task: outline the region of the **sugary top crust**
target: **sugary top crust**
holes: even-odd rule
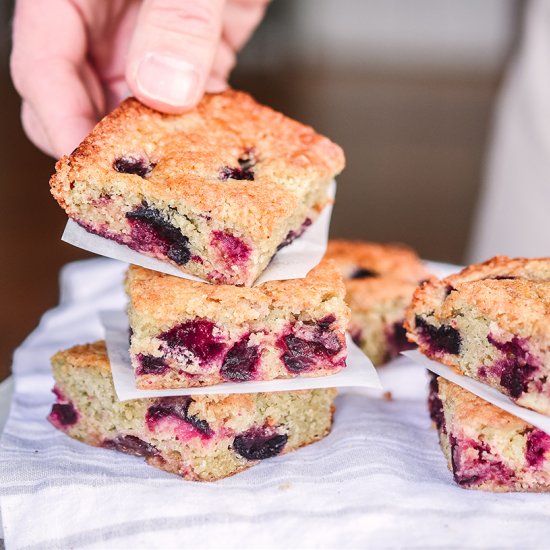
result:
[[[346,299],[351,309],[355,311],[360,311],[363,309],[371,309],[381,303],[387,304],[391,302],[396,305],[401,304],[403,308],[409,303],[416,288],[416,284],[389,277],[382,277],[378,278],[360,279],[355,280],[349,279],[345,281],[347,293]]]
[[[328,247],[326,257],[335,261],[344,277],[347,293],[347,300],[352,310],[358,311],[371,309],[382,303],[387,304],[391,302],[402,307],[410,300],[418,283],[429,278],[430,274],[414,251],[405,245],[397,244],[382,244],[358,241],[338,240],[330,240]],[[353,279],[353,275],[360,269],[364,269],[374,272],[377,276]]]
[[[278,221],[289,217],[319,181],[328,181],[343,169],[345,162],[341,148],[312,129],[258,103],[246,93],[230,90],[218,94],[207,94],[195,109],[180,115],[168,115],[152,110],[131,97],[103,119],[75,151],[59,160],[50,182],[53,194],[63,208],[70,210],[67,198],[71,191],[71,182],[82,181],[124,194],[131,192],[155,198],[171,206],[183,201],[192,208],[237,227],[244,227],[253,237],[267,238]],[[156,164],[148,177],[117,172],[112,168],[115,159],[138,154]],[[220,179],[220,171],[226,167],[239,168],[239,160],[252,154],[257,164],[253,165],[254,180]]]
[[[550,338],[550,258],[529,259],[523,258],[512,259],[500,255],[480,264],[473,265],[442,280],[433,279],[423,284],[415,292],[408,316],[408,326],[414,326],[413,318],[416,313],[433,313],[436,318],[446,319],[452,317],[455,311],[471,305],[490,318],[499,320],[507,330],[524,336],[535,335],[544,338]]]
[[[236,322],[242,322],[256,320],[265,316],[273,309],[284,308],[296,314],[317,308],[321,303],[336,297],[343,302],[345,294],[343,279],[333,262],[324,259],[319,265],[309,272],[306,278],[281,281],[271,281],[251,288],[226,285],[212,285],[172,276],[131,265],[127,273],[125,286],[134,314],[143,315],[162,323],[181,317],[182,312],[192,316],[206,317],[215,316],[220,309],[231,312]]]
[[[74,346],[71,348],[57,352],[52,358],[52,364],[69,365],[75,368],[96,368],[110,372],[111,370],[105,343],[104,341],[96,341],[98,342]]]
[[[410,248],[401,244],[382,244],[358,241],[340,240],[330,240],[327,250],[326,257],[335,261],[346,280],[350,277],[359,269],[367,269],[373,271],[383,277],[388,276],[394,279],[401,280],[416,284],[430,277],[430,274],[414,251]]]
[[[504,256],[495,256],[485,262],[469,266],[458,273],[449,276],[444,280],[449,284],[455,284],[486,279],[493,277],[515,277],[521,280],[550,282],[550,257],[542,258],[511,258]]]
[[[474,394],[455,384],[441,377],[437,377],[438,389],[438,394],[445,407],[449,407],[454,423],[460,426],[464,429],[466,427],[476,432],[483,430],[487,425],[492,429],[501,429],[520,430],[532,427],[531,425],[484,400]]]

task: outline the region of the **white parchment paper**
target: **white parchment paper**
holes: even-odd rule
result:
[[[318,265],[326,252],[330,222],[332,210],[332,199],[308,229],[302,236],[296,239],[289,245],[277,252],[268,266],[256,281],[255,285],[274,280],[283,280],[304,278],[311,269]],[[196,281],[204,281],[203,279],[184,273],[172,265],[133,250],[126,246],[100,236],[88,232],[74,221],[68,220],[62,237],[63,241],[90,252],[156,271]],[[335,180],[330,186],[327,195],[334,200],[336,192]]]
[[[460,386],[488,402],[550,434],[550,418],[534,411],[519,406],[514,403],[506,396],[502,394],[493,388],[466,376],[460,375],[451,368],[438,362],[429,359],[423,355],[417,350],[402,352],[406,357],[419,364],[438,375]]]
[[[193,395],[271,392],[321,388],[342,387],[357,387],[382,389],[376,370],[371,362],[352,341],[348,334],[346,337],[348,349],[347,367],[334,375],[317,377],[301,377],[268,381],[252,381],[237,383],[229,382],[212,386],[193,388],[146,390],[136,388],[133,368],[130,361],[129,350],[129,329],[128,320],[125,312],[117,311],[104,311],[99,314],[105,330],[105,338],[112,371],[114,384],[119,400],[123,401],[140,398]]]

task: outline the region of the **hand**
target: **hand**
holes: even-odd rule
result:
[[[228,76],[235,63],[236,52],[243,46],[263,16],[268,0],[112,0],[18,0],[15,9],[11,71],[15,87],[22,97],[22,121],[25,131],[32,142],[44,152],[57,157],[72,151],[89,132],[100,118],[131,93],[152,108],[169,113],[181,112],[195,106],[205,92],[218,92],[225,89]]]

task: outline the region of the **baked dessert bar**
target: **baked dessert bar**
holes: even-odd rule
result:
[[[439,432],[440,443],[456,482],[460,487],[498,492],[513,491],[550,491],[550,436],[541,430],[485,401],[459,386],[440,377],[433,375],[430,387],[429,407],[431,416]]]
[[[495,257],[487,262],[469,267],[458,273],[441,280],[433,280],[422,285],[415,293],[411,307],[407,314],[407,327],[409,335],[419,346],[420,351],[429,357],[455,368],[461,373],[493,387],[509,397],[518,404],[544,414],[550,415],[550,258],[532,259],[512,259],[505,257]]]
[[[267,282],[252,288],[200,283],[133,266],[128,269],[125,286],[129,299],[130,353],[138,388],[176,388],[211,385],[229,381],[267,380],[299,376],[319,376],[333,374],[345,367],[346,353],[345,333],[349,320],[349,309],[344,300],[345,291],[342,277],[332,262],[325,260],[302,279]]]
[[[246,93],[230,90],[220,94],[206,95],[195,109],[180,115],[167,115],[152,110],[132,98],[126,100],[100,123],[73,153],[60,159],[50,182],[53,195],[71,218],[87,230],[174,265],[182,271],[216,283],[251,286],[278,250],[303,233],[326,204],[328,184],[344,167],[343,151],[339,147],[310,128],[257,103]]]
[[[144,457],[150,465],[179,475],[189,480],[215,480],[229,476],[248,468],[267,458],[286,453],[323,438],[330,432],[334,408],[333,401],[336,393],[335,389],[306,390],[287,392],[210,396],[151,398],[119,402],[115,393],[104,342],[78,346],[57,353],[52,359],[56,400],[49,417],[51,423],[71,437],[88,444]]]
[[[335,261],[344,277],[346,289],[346,300],[351,309],[350,333],[357,344],[375,365],[380,365],[397,356],[399,352],[411,348],[412,344],[408,342],[403,324],[405,311],[410,303],[414,291],[418,283],[431,276],[416,254],[409,248],[402,245],[382,244],[356,241],[332,240],[329,244],[326,257]]]

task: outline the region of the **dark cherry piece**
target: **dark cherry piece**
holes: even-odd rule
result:
[[[436,327],[430,324],[417,314],[415,320],[416,327],[419,332],[420,336],[429,346],[433,352],[442,352],[457,355],[460,353],[462,339],[458,331],[454,328],[447,325],[443,325]]]
[[[361,347],[362,333],[361,329],[356,329],[358,330],[350,331],[350,335],[351,337],[353,342],[359,347]]]
[[[388,348],[389,359],[398,356],[401,351],[409,350],[415,348],[415,344],[408,341],[405,328],[402,321],[393,323],[393,324],[388,332],[386,333]]]
[[[538,429],[534,429],[527,435],[526,454],[526,460],[529,465],[535,468],[542,466],[545,460],[545,455],[550,449],[550,435]]]
[[[308,342],[291,334],[285,337],[284,340],[288,350],[283,356],[283,361],[288,370],[294,373],[299,373],[311,367],[314,361],[316,347],[314,343]]]
[[[113,167],[117,172],[137,175],[143,178],[147,178],[149,176],[156,165],[156,163],[151,162],[143,156],[129,156],[118,157],[113,163]]]
[[[238,160],[239,167],[234,167],[226,166],[221,169],[218,176],[220,180],[225,181],[229,179],[254,181],[254,173],[252,169],[256,164],[256,160],[253,148],[251,148],[245,150],[242,156]]]
[[[299,373],[313,366],[316,360],[321,359],[329,360],[333,356],[340,352],[342,346],[336,334],[330,329],[330,325],[336,320],[332,314],[315,323],[311,323],[309,326],[305,324],[301,329],[300,336],[291,333],[283,337],[279,342],[279,346],[285,351],[281,357],[287,369],[294,373]]]
[[[290,244],[296,239],[300,237],[305,231],[313,222],[310,218],[306,218],[298,230],[290,230],[284,240],[278,245],[277,250],[279,250],[286,246]]]
[[[316,323],[318,328],[319,327],[322,331],[325,331],[329,329],[332,324],[336,321],[336,317],[332,314],[330,314],[320,320]]]
[[[146,422],[149,427],[162,419],[170,416],[178,418],[188,423],[204,436],[210,437],[213,433],[207,421],[199,418],[195,415],[189,415],[188,411],[193,399],[189,397],[184,399],[180,398],[175,399],[167,398],[161,399],[156,405],[152,405],[147,411],[146,416]]]
[[[430,372],[430,388],[428,402],[428,406],[431,419],[435,424],[437,429],[443,433],[446,433],[446,427],[442,401],[441,401],[438,394],[439,390],[436,374]]]
[[[517,337],[513,337],[509,342],[498,342],[493,335],[489,334],[487,338],[489,342],[507,357],[497,361],[495,367],[500,370],[500,384],[509,391],[511,397],[518,398],[523,392],[527,390],[528,383],[532,380],[534,373],[538,370],[539,366],[528,351],[526,345],[526,341]]]
[[[181,231],[164,218],[160,211],[144,202],[142,206],[133,211],[126,214],[126,217],[132,226],[132,237],[136,242],[138,249],[150,251],[155,251],[155,247],[159,247],[161,251],[178,265],[184,265],[190,260],[189,239],[181,233]]]
[[[228,265],[235,265],[244,264],[249,258],[251,253],[251,249],[244,241],[228,232],[227,232],[217,230],[212,232],[211,245],[217,248],[223,256],[225,261]]]
[[[447,284],[445,288],[445,298],[447,298],[452,292],[456,290],[452,285],[448,284]]]
[[[136,370],[136,374],[141,375],[149,374],[153,374],[160,375],[165,373],[170,368],[162,358],[149,355],[142,354],[138,354],[137,358],[139,365],[138,369]]]
[[[258,346],[248,346],[249,337],[247,336],[235,344],[226,355],[220,371],[223,378],[229,381],[238,382],[247,381],[253,379],[256,371],[260,356]]]
[[[50,416],[53,420],[64,426],[74,425],[78,420],[78,414],[72,403],[57,403],[52,406],[52,410]]]
[[[241,180],[254,181],[254,172],[240,168],[234,168],[226,166],[220,170],[219,175],[219,179],[223,181],[227,181],[229,179]]]
[[[352,279],[359,279],[374,278],[379,276],[380,275],[376,272],[372,270],[364,268],[359,268],[355,271],[354,271],[350,277]]]
[[[478,485],[486,481],[494,481],[504,486],[508,484],[510,480],[514,475],[513,471],[500,460],[486,458],[491,452],[489,445],[478,441],[470,440],[459,440],[454,436],[450,434],[451,457],[451,461],[454,479],[459,485],[464,486]],[[477,457],[470,452],[472,448],[477,452]],[[468,448],[468,453],[462,453]]]
[[[214,334],[216,330],[216,325],[210,321],[198,319],[177,325],[165,332],[160,334],[158,338],[167,344],[166,352],[173,355],[178,354],[184,355],[189,351],[198,359],[200,364],[206,364],[211,362],[218,358],[224,350],[225,346],[218,335]]]
[[[268,429],[255,427],[235,437],[233,444],[233,448],[237,454],[248,460],[261,460],[273,457],[281,453],[288,440],[288,436],[284,434],[273,433],[273,431]]]
[[[159,453],[158,449],[154,446],[133,435],[126,435],[124,436],[119,436],[113,439],[104,440],[103,447],[115,450],[136,456],[151,457],[155,456]]]

